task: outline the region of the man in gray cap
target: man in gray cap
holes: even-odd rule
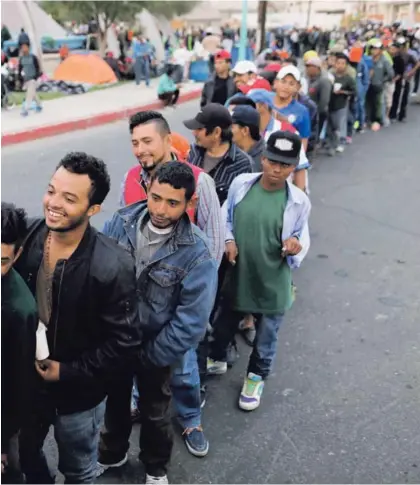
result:
[[[237,177],[230,186],[226,207],[227,216],[226,229],[226,254],[231,267],[226,276],[224,295],[214,325],[213,339],[206,368],[209,374],[224,374],[227,370],[227,349],[244,314],[253,314],[256,320],[256,335],[239,401],[239,408],[250,412],[259,406],[265,380],[269,375],[276,352],[278,331],[285,313],[293,303],[291,270],[299,266],[309,246],[309,240],[305,246],[300,240],[308,220],[311,204],[304,192],[287,180],[298,164],[301,148],[301,138],[295,133],[278,131],[271,134],[262,158],[262,173],[244,174]]]

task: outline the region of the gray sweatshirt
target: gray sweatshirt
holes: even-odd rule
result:
[[[371,78],[370,84],[375,87],[383,89],[385,83],[391,81],[394,76],[394,72],[393,68],[389,62],[388,62],[383,55],[377,62],[373,62],[373,68],[372,66],[373,74]]]
[[[310,97],[316,104],[318,108],[318,113],[327,113],[331,95],[332,89],[332,84],[328,77],[327,73],[322,73],[317,77],[312,79],[308,78],[308,93]]]

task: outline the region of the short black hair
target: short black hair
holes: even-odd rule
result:
[[[342,59],[346,61],[347,64],[349,62],[349,58],[343,53],[337,53],[336,56],[336,60]]]
[[[296,68],[298,65],[298,60],[293,56],[291,56],[283,60],[284,63],[288,63],[294,65]]]
[[[25,210],[20,208],[16,208],[14,204],[3,202],[1,204],[1,240],[2,244],[15,245],[15,253],[20,248],[27,234],[27,215]]]
[[[62,167],[68,171],[75,174],[88,175],[91,181],[91,189],[89,195],[89,199],[90,205],[102,204],[110,190],[110,177],[105,163],[100,159],[82,152],[70,152],[61,160],[57,167],[57,170]]]
[[[220,139],[221,143],[231,142],[232,140],[233,135],[232,134],[232,130],[231,126],[227,128],[221,128],[221,135]],[[206,135],[208,135],[212,134],[217,127],[215,126],[208,126],[210,127],[206,127]]]
[[[248,127],[249,129],[249,133],[251,137],[254,141],[259,141],[261,138],[260,129],[259,131],[259,126],[252,125],[248,125],[241,123],[237,123],[239,122],[235,123],[242,127]]]
[[[159,165],[151,178],[150,187],[156,179],[161,184],[167,184],[176,189],[185,189],[185,196],[187,201],[191,200],[196,188],[195,180],[193,172],[191,168],[188,164],[178,161],[171,161]]]
[[[229,102],[229,106],[237,106],[244,105],[251,106],[256,109],[256,105],[255,103],[252,99],[245,95],[241,96],[242,95],[234,95]]]
[[[162,114],[156,111],[149,110],[147,111],[141,111],[136,113],[130,117],[129,124],[129,128],[131,135],[136,127],[143,124],[155,123],[158,129],[162,136],[169,135],[171,132],[169,125],[167,121]]]

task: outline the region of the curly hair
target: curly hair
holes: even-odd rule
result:
[[[171,131],[168,123],[161,113],[154,111],[148,110],[150,111],[142,111],[138,112],[131,116],[129,123],[129,130],[132,135],[134,128],[140,125],[154,123],[162,136],[170,135]]]
[[[191,168],[188,164],[178,161],[171,161],[160,165],[159,165],[156,171],[153,175],[150,184],[151,186],[156,179],[161,184],[167,184],[171,186],[175,189],[185,189],[185,196],[187,201],[190,201],[195,191],[195,180],[193,172]]]
[[[14,204],[3,202],[1,204],[1,242],[4,244],[15,245],[15,251],[20,248],[27,234],[27,215],[25,210],[20,208],[16,208]]]
[[[62,167],[71,173],[83,175],[88,175],[91,181],[91,189],[89,193],[89,199],[90,205],[102,204],[110,190],[110,177],[105,163],[100,159],[82,152],[69,152],[58,164],[57,169]]]

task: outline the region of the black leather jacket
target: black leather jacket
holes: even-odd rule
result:
[[[209,80],[207,81],[203,87],[201,99],[200,104],[201,108],[205,107],[208,104],[212,102],[215,86],[215,75]],[[227,81],[227,100],[231,98],[237,91],[233,78],[230,75]]]
[[[97,405],[106,397],[106,383],[121,367],[129,364],[139,350],[141,342],[141,335],[136,296],[136,283],[134,261],[130,255],[107,237],[89,226],[74,254],[67,260],[59,260],[54,271],[52,287],[52,311],[47,330],[50,358],[60,362],[60,380],[55,383],[39,383],[44,395],[49,397],[48,402],[53,404],[58,414],[68,414],[89,409]],[[15,267],[26,282],[32,293],[36,297],[37,274],[43,258],[44,243],[48,233],[44,220],[38,219],[31,224],[28,236],[24,245],[24,250]]]

